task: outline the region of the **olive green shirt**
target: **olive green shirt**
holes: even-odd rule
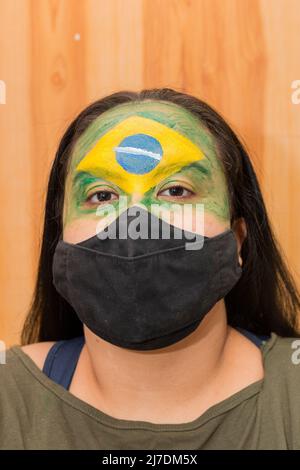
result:
[[[193,421],[180,424],[157,424],[149,422],[117,419],[97,409],[76,397],[47,377],[19,346],[12,346],[6,353],[6,364],[0,364],[0,449],[83,449],[112,450],[136,449],[153,450],[240,449],[300,449],[300,366],[299,362],[300,341],[293,338],[282,338],[272,332],[271,338],[261,345],[264,367],[264,378],[251,384],[228,398],[214,405]]]

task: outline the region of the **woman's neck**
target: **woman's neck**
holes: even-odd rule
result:
[[[95,335],[85,327],[85,335],[86,343],[82,351],[69,391],[104,412],[119,419],[146,421],[157,423],[171,423],[192,421],[209,407],[234,393],[248,384],[262,377],[262,369],[255,368],[250,375],[242,376],[237,361],[242,356],[251,352],[258,354],[259,349],[227,325],[225,304],[223,300],[216,304],[203,320],[195,331],[182,340],[165,348],[149,351],[140,351],[121,348],[105,341]],[[234,363],[238,365],[233,372],[232,369]],[[238,350],[238,343],[243,350]],[[245,352],[245,341],[248,348]]]

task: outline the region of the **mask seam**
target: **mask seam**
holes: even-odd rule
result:
[[[118,259],[126,261],[134,261],[136,260],[148,258],[152,256],[163,254],[167,254],[171,253],[175,251],[190,252],[195,252],[200,250],[185,250],[185,246],[181,246],[179,247],[169,248],[164,250],[156,251],[149,253],[141,255],[126,257],[128,256],[116,255],[112,253],[101,252],[96,250],[84,247],[78,247],[81,249],[94,253],[95,255],[99,255],[107,257],[112,258]],[[76,244],[75,246],[74,244],[75,249],[77,248]]]
[[[168,248],[163,250],[159,250],[149,253],[130,257],[104,252],[98,251],[94,249],[86,247],[76,244],[72,244],[65,242],[62,243],[69,245],[73,249],[79,248],[85,251],[93,252],[95,254],[104,256],[114,258],[122,259],[128,261],[132,261],[149,257],[159,254],[166,254],[170,252],[183,250],[188,253],[193,253],[199,250],[186,250],[186,245],[181,245],[177,247]],[[230,229],[216,236],[206,239],[200,249],[204,247],[206,243],[213,243],[217,241],[221,238],[225,238],[230,233]],[[191,243],[190,241],[186,243]]]

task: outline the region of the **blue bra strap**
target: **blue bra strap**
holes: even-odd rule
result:
[[[235,327],[235,329],[239,331],[257,346],[260,347],[263,342],[264,341],[270,338],[268,337],[270,336],[258,336],[251,332],[243,328],[239,327]]]
[[[69,340],[62,340],[53,344],[48,353],[43,368],[43,372],[51,379],[68,390],[78,361],[81,350],[84,344],[84,336],[80,336]]]

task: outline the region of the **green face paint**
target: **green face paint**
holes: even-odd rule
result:
[[[228,221],[230,216],[227,189],[224,173],[211,136],[201,125],[196,117],[182,108],[171,103],[150,100],[139,103],[132,103],[120,105],[104,113],[92,123],[76,143],[70,163],[66,186],[64,225],[80,218],[99,219],[96,211],[100,204],[112,204],[118,208],[118,196],[128,197],[128,207],[136,201],[136,194],[139,194],[139,201],[148,208],[153,204],[162,204],[167,207],[175,203],[204,204],[205,212],[212,214],[219,220]],[[185,188],[186,197],[177,197],[167,193],[174,187]]]

